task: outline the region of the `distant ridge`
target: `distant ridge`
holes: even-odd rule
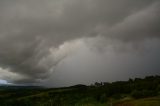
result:
[[[30,86],[22,85],[8,84],[0,84],[0,89],[13,89],[11,90],[20,89],[41,89],[45,87],[39,86]]]

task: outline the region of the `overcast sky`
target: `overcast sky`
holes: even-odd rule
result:
[[[120,80],[128,80],[129,78],[142,77],[149,75],[160,75],[160,1],[158,0],[0,0],[0,83],[27,84],[41,85],[53,87],[62,86],[68,86],[76,84],[90,84],[96,82],[110,82]]]

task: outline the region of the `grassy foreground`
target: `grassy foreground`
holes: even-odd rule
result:
[[[151,97],[149,98],[137,99],[133,99],[129,100],[119,101],[112,106],[160,106],[160,97]]]

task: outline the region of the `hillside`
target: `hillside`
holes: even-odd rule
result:
[[[90,86],[81,85],[77,85],[69,87],[57,88],[48,88],[29,86],[1,86],[0,89],[0,106],[112,106],[160,106],[160,76],[150,76],[143,79],[138,78],[132,79],[127,80],[129,81],[119,81],[111,83],[106,82],[93,84]]]

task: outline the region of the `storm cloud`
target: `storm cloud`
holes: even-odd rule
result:
[[[94,0],[28,0],[1,0],[0,3],[0,73],[0,79],[5,80],[11,83],[34,84],[40,84],[48,86],[60,86],[71,85],[81,83],[89,84],[98,81],[104,81],[125,80],[131,77],[160,74],[160,67],[158,63],[160,63],[160,8],[160,4],[159,0],[141,0],[137,1],[129,0],[100,0],[102,1]]]

